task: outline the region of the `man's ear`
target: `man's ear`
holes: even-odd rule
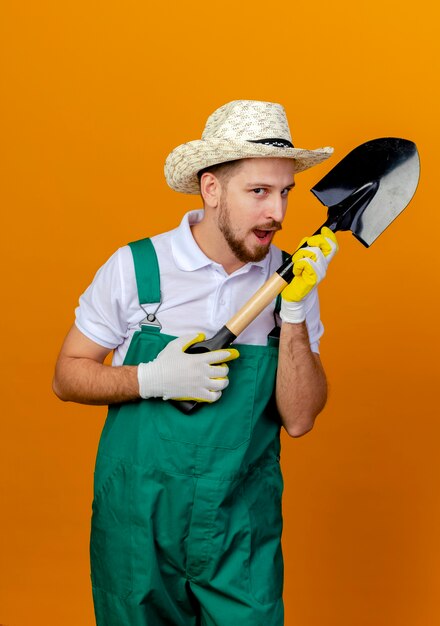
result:
[[[219,204],[220,199],[221,195],[221,184],[219,180],[213,173],[209,172],[205,172],[202,176],[200,180],[200,193],[203,199],[205,206],[215,209]]]

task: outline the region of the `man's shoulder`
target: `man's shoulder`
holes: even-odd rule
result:
[[[134,239],[126,244],[121,246],[113,255],[123,260],[131,259],[132,255],[132,244],[139,244],[143,242],[151,241],[151,242],[156,250],[161,247],[166,246],[167,242],[171,240],[177,228],[175,228],[163,232],[145,236]]]
[[[157,233],[140,237],[129,242],[124,246],[120,248],[121,250],[128,247],[131,243],[135,243],[148,240],[151,240],[153,244],[158,243],[171,237],[172,237],[173,233],[178,229],[174,228],[160,233]]]

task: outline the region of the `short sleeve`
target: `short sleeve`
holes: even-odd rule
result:
[[[127,273],[123,265],[131,264],[131,275],[128,271],[128,280],[134,281],[134,269],[131,255],[127,246],[120,249],[114,254],[109,259],[97,272],[92,282],[79,299],[79,306],[75,309],[76,318],[75,322],[78,329],[91,340],[109,349],[114,349],[125,341],[127,336],[129,323],[127,312]]]

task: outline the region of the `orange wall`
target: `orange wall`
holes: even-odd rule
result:
[[[1,148],[2,359],[3,407],[0,430],[2,501],[0,543],[0,623],[9,626],[92,626],[93,617],[88,575],[88,534],[94,457],[105,409],[62,404],[51,393],[50,384],[54,362],[78,298],[100,265],[120,244],[176,226],[184,210],[199,206],[198,198],[181,196],[167,188],[162,174],[165,156],[177,144],[199,136],[206,118],[219,105],[239,97],[283,102],[287,110],[295,144],[302,147],[335,146],[335,158],[299,176],[286,225],[277,241],[288,250],[324,220],[324,209],[307,190],[352,148],[368,139],[389,135],[416,140],[422,160],[422,181],[411,205],[369,251],[347,234],[340,234],[341,249],[322,288],[322,313],[326,331],[321,348],[331,387],[329,403],[311,434],[297,440],[282,440],[285,477],[286,626],[426,626],[440,622],[439,592],[438,399],[438,201],[435,184],[439,163],[437,18],[427,0],[413,4],[394,1],[282,3],[221,2],[153,2],[35,1],[4,5],[0,18],[1,74]]]

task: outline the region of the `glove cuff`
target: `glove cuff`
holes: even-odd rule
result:
[[[303,301],[296,302],[294,301],[287,301],[282,298],[282,302],[280,312],[280,316],[283,322],[292,323],[300,323],[305,321],[306,317],[306,310]]]
[[[139,393],[142,399],[146,399],[153,397],[159,397],[162,395],[158,390],[159,387],[158,382],[157,362],[156,367],[152,366],[154,362],[150,362],[146,363],[140,363],[137,368],[137,377],[139,385]]]

